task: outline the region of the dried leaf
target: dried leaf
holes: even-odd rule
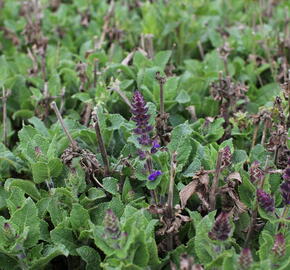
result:
[[[183,208],[185,207],[188,200],[193,194],[195,192],[198,182],[195,180],[194,180],[191,182],[182,189],[179,194],[180,199],[181,203],[181,207]]]
[[[242,179],[240,174],[238,172],[234,172],[230,174],[226,179],[227,181],[232,180],[236,180],[240,183],[242,183]]]

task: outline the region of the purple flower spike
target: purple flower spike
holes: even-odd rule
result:
[[[104,226],[107,233],[114,239],[118,238],[120,235],[120,231],[118,222],[118,218],[117,217],[111,209],[108,209],[104,218]]]
[[[254,161],[251,166],[249,170],[250,176],[251,183],[252,182],[261,181],[264,177],[264,173],[260,167],[260,163],[258,161]]]
[[[231,151],[229,146],[227,146],[223,149],[222,158],[222,167],[226,167],[230,166],[232,158],[232,156]]]
[[[290,205],[290,181],[286,181],[286,180],[281,184],[280,189],[282,194],[283,200],[285,205]]]
[[[289,167],[287,168],[286,168],[283,175],[283,179],[286,181],[290,181],[290,167]]]
[[[271,195],[267,193],[261,189],[258,189],[257,192],[257,199],[261,207],[267,212],[273,212],[275,208],[274,205],[274,200]]]
[[[154,140],[152,144],[152,147],[150,152],[152,153],[150,154],[154,154],[159,150],[157,149],[161,147],[161,146],[158,142],[157,140]]]
[[[275,240],[274,245],[272,249],[272,251],[273,251],[275,255],[280,257],[285,255],[286,248],[286,244],[284,235],[281,233],[277,233],[279,234],[275,235]]]
[[[229,221],[229,214],[225,212],[222,212],[216,219],[216,220],[212,229],[208,234],[210,238],[214,240],[218,240],[225,241],[229,237],[231,230],[230,222]]]
[[[152,181],[156,180],[158,176],[162,175],[162,172],[160,170],[156,170],[158,171],[155,171],[148,176],[148,180]]]
[[[153,128],[149,123],[149,119],[150,117],[148,113],[147,115],[148,109],[146,106],[146,102],[143,97],[141,93],[139,91],[135,91],[132,102],[132,107],[131,111],[133,115],[132,120],[137,123],[136,124],[136,128],[134,130],[135,134],[139,135],[141,136],[137,139],[141,145],[145,145],[148,146],[152,144],[152,141],[149,134],[153,129]]]
[[[241,268],[242,269],[247,270],[245,269],[249,269],[253,261],[253,259],[251,251],[249,248],[244,248],[241,252],[239,259],[239,264]]]

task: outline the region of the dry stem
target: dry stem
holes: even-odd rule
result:
[[[77,146],[77,145],[76,141],[74,141],[71,135],[65,125],[63,119],[57,106],[55,102],[56,101],[54,101],[50,103],[51,107],[54,111],[65,133],[68,138],[73,149],[74,150],[76,150]]]
[[[98,143],[103,161],[104,165],[104,172],[105,176],[108,176],[110,173],[109,165],[109,161],[107,153],[101,132],[99,124],[98,115],[97,117],[97,113],[95,110],[92,117],[94,122],[94,126]]]
[[[215,210],[216,202],[216,191],[218,186],[219,178],[222,167],[222,155],[223,153],[221,149],[218,154],[216,166],[215,175],[214,173],[213,184],[212,182],[209,198],[209,207],[210,211],[214,211]]]
[[[3,110],[3,142],[6,147],[7,145],[7,132],[8,134],[7,125],[7,100],[11,93],[10,90],[6,92],[5,88],[3,86],[3,94],[2,98]]]

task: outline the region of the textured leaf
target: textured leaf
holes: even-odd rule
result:
[[[88,228],[89,221],[90,219],[88,211],[79,204],[73,204],[73,206],[72,210],[70,214],[70,220],[73,230],[77,231],[81,231],[83,229]]]
[[[49,169],[47,164],[43,162],[38,162],[33,164],[32,165],[32,170],[33,178],[34,182],[38,184],[43,182],[49,179]]]
[[[38,211],[34,203],[31,198],[27,198],[23,206],[19,209],[14,212],[10,220],[10,222],[16,225],[17,226],[20,233],[24,232],[25,228],[28,227],[29,229],[28,233],[27,238],[24,243],[25,248],[26,247],[31,247],[35,245],[37,243],[40,236],[40,221],[38,217]]]
[[[5,188],[8,192],[11,188],[12,187],[18,187],[23,190],[23,191],[34,199],[39,200],[41,197],[40,193],[33,182],[29,180],[18,179],[14,178],[10,178],[6,180],[5,184]]]
[[[42,257],[38,258],[32,262],[31,267],[31,269],[37,270],[40,269],[46,265],[52,260],[57,257],[62,255],[67,257],[69,253],[65,246],[61,244],[58,244],[54,246],[47,246],[43,251]]]
[[[102,180],[103,182],[103,186],[106,191],[114,195],[118,194],[118,185],[117,185],[119,181],[118,180],[118,179],[111,177],[107,177]]]
[[[65,246],[65,247],[69,252],[69,254],[75,256],[77,255],[76,248],[78,247],[73,235],[73,231],[72,230],[68,228],[64,228],[60,225],[58,225],[55,229],[50,232],[51,239],[53,243],[57,244],[61,244]]]
[[[100,256],[96,250],[88,246],[82,246],[76,250],[79,255],[86,263],[86,270],[97,270],[102,269],[100,266],[101,259]]]

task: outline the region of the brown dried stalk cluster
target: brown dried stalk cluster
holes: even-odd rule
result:
[[[31,59],[33,63],[33,68],[29,72],[31,76],[36,76],[41,70],[42,74],[43,80],[46,80],[46,53],[48,41],[48,38],[43,34],[42,29],[42,21],[43,15],[42,8],[38,0],[34,0],[30,1],[24,1],[21,6],[20,12],[20,16],[24,17],[26,21],[26,25],[23,34],[25,38],[27,45],[29,45],[28,54]],[[37,59],[40,58],[40,61]]]
[[[261,144],[265,146],[267,150],[274,153],[274,161],[278,168],[285,168],[287,165],[288,158],[290,154],[290,151],[287,146],[288,134],[288,129],[286,117],[282,105],[282,100],[280,97],[276,97],[272,108],[267,110],[263,108],[258,114],[252,116],[254,127],[254,133],[252,143],[252,147],[255,145],[260,124],[264,127],[263,128],[261,140]],[[266,142],[268,133],[270,136],[268,142]]]
[[[156,118],[156,126],[157,136],[158,136],[162,146],[166,146],[170,141],[170,132],[172,131],[172,127],[168,125],[169,113],[166,113],[164,107],[164,85],[166,81],[166,77],[161,76],[160,72],[156,72],[156,79],[159,83],[160,89],[160,109],[159,113]]]
[[[248,87],[242,83],[238,82],[237,83],[233,82],[229,76],[225,78],[222,77],[222,73],[220,73],[219,80],[212,83],[210,88],[211,94],[215,100],[220,101],[220,114],[219,116],[225,119],[225,126],[228,126],[229,122],[229,118],[235,113],[241,109],[241,107],[237,106],[237,101],[242,99],[247,101],[246,92],[248,91]]]
[[[189,217],[181,214],[182,210],[178,204],[173,209],[173,216],[169,208],[168,204],[163,205],[152,205],[147,209],[151,214],[158,215],[161,226],[159,230],[157,231],[157,235],[166,236],[158,245],[160,251],[165,252],[172,249],[173,245],[173,239],[175,246],[181,244],[178,236],[179,230],[182,224],[183,223],[191,221]],[[171,243],[168,242],[171,241]]]
[[[88,182],[94,182],[101,187],[103,185],[98,181],[98,177],[104,178],[110,174],[110,166],[107,154],[99,127],[98,118],[96,113],[93,114],[93,118],[94,126],[96,131],[96,135],[103,161],[104,166],[97,160],[96,155],[87,149],[82,149],[72,137],[67,128],[63,120],[59,110],[55,102],[51,102],[51,107],[54,111],[70,143],[69,147],[64,151],[61,157],[62,160],[65,165],[68,166],[73,173],[75,172],[75,168],[73,166],[72,162],[74,158],[80,158],[80,164],[86,172],[86,178]]]
[[[242,182],[240,174],[237,172],[230,173],[224,180],[226,184],[220,187],[218,185],[218,179],[220,176],[221,171],[230,166],[231,162],[231,155],[228,148],[226,148],[221,151],[217,161],[217,165],[215,170],[207,171],[203,169],[199,170],[193,177],[192,181],[181,190],[179,194],[180,199],[182,208],[185,208],[186,204],[193,194],[197,194],[198,198],[200,199],[201,203],[198,208],[198,211],[204,214],[215,209],[215,203],[212,202],[214,198],[214,202],[217,196],[221,196],[222,206],[222,212],[231,212],[238,219],[239,214],[246,210],[246,206],[240,201],[237,190],[238,186]],[[211,187],[209,186],[210,174],[214,175]]]

